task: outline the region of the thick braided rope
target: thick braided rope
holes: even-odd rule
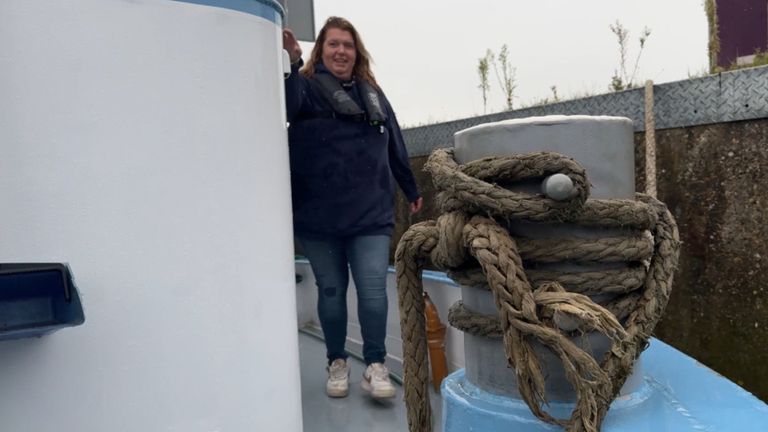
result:
[[[412,225],[399,241],[395,255],[398,299],[401,321],[401,335],[403,343],[404,397],[406,403],[409,431],[432,431],[432,419],[429,398],[428,367],[423,292],[421,274],[425,259],[437,243],[437,231],[434,220]]]
[[[543,200],[529,195],[511,191],[465,173],[454,160],[451,150],[436,150],[430,157],[425,168],[431,172],[435,185],[440,185],[438,203],[443,211],[461,210],[469,213],[486,214],[519,218],[535,221],[572,219],[578,212],[586,199],[588,191],[584,170],[570,170],[569,176],[574,183],[577,192],[575,199],[564,202],[552,200]],[[572,166],[576,161],[558,154],[541,152],[522,156],[518,159],[505,157],[503,162],[518,161],[522,166],[518,171],[526,175],[523,180],[534,174],[534,170],[524,168],[535,160],[546,161],[550,158],[559,160],[563,168]],[[561,172],[557,170],[546,172],[542,170],[535,173],[539,176]],[[494,159],[483,159],[488,163],[493,163]],[[499,171],[492,167],[488,172]],[[549,167],[555,167],[550,162]]]
[[[630,342],[622,345],[622,350],[611,350],[606,353],[601,366],[612,376],[613,385],[610,396],[606,403],[598,405],[597,418],[601,424],[609,408],[611,402],[616,396],[631,372],[634,362],[646,347],[652,331],[665,309],[670,296],[674,273],[678,261],[680,242],[676,222],[664,204],[652,197],[642,194],[637,194],[638,199],[652,207],[658,213],[659,221],[655,228],[656,250],[651,262],[642,294],[636,306],[630,314],[625,325]],[[589,420],[582,417],[580,413],[576,413],[574,420],[568,430],[573,431],[588,430]]]
[[[575,292],[587,295],[606,294],[624,294],[641,288],[644,284],[646,276],[646,270],[644,266],[635,266],[633,267],[595,271],[576,272],[537,270],[527,269],[526,274],[533,285],[537,286],[544,282],[550,281],[559,282],[568,292]],[[448,275],[455,281],[460,284],[489,290],[486,278],[479,267],[474,268],[449,270]]]
[[[459,168],[447,151],[433,153],[427,166],[440,189],[453,189],[439,221],[414,225],[404,236],[397,249],[398,284],[404,347],[405,389],[410,431],[431,431],[431,416],[427,393],[426,348],[420,270],[427,255],[438,267],[450,269],[452,276],[466,277],[474,285],[484,285],[493,291],[502,318],[485,324],[488,335],[498,335],[501,330],[508,359],[517,372],[521,393],[534,414],[546,421],[561,425],[572,431],[597,431],[610,403],[628,375],[635,358],[643,348],[666,302],[676,261],[679,242],[673,220],[662,204],[652,199],[628,200],[585,200],[586,194],[579,194],[572,202],[558,203],[545,198],[516,194],[465,174],[462,170],[484,179],[513,180],[550,174],[554,171],[568,173],[579,189],[587,184],[583,171],[569,163],[570,159],[554,154],[540,154],[502,159],[498,167],[483,168],[483,164],[493,164],[496,159],[487,159]],[[642,269],[632,268],[612,271],[550,276],[552,272],[542,271],[534,272],[538,288],[534,291],[527,280],[517,246],[505,230],[489,219],[474,217],[467,223],[468,216],[455,205],[457,195],[470,198],[469,209],[484,207],[483,200],[501,199],[506,204],[479,213],[538,221],[573,221],[590,226],[646,228],[655,227],[656,243],[641,239],[604,239],[576,254],[559,244],[547,245],[540,240],[520,240],[529,258],[541,249],[556,251],[537,255],[535,259],[547,262],[566,260],[607,262],[642,259],[655,243],[656,249],[643,291],[637,292]],[[554,419],[540,408],[546,401],[541,367],[529,343],[533,336],[563,360],[567,376],[577,393],[577,406],[569,421]],[[581,331],[599,331],[613,340],[613,346],[600,368],[591,356],[573,344],[556,326],[559,315],[577,319]],[[577,292],[566,292],[558,282],[584,293],[623,293],[603,308]],[[467,249],[482,267],[485,281],[481,280],[477,271],[467,268]],[[480,188],[456,187],[455,178],[474,184]],[[518,167],[543,160],[545,168]],[[531,214],[532,208],[548,214],[544,218]],[[627,317],[626,332],[616,320]],[[560,254],[555,260],[547,254]],[[552,279],[555,283],[538,283]]]
[[[502,336],[501,324],[498,315],[490,315],[480,314],[466,308],[462,301],[458,301],[450,307],[448,315],[448,320],[454,328],[473,335],[497,339]],[[604,305],[604,308],[610,312],[620,322],[624,321],[630,314],[640,298],[640,293],[632,293],[613,300]]]
[[[424,168],[432,174],[434,183],[438,188],[437,203],[444,212],[458,210],[476,214],[482,214],[502,219],[520,219],[535,222],[573,222],[584,226],[627,227],[647,229],[655,224],[656,215],[649,206],[639,205],[635,200],[591,200],[585,202],[588,194],[586,177],[583,169],[562,173],[569,176],[574,184],[577,194],[572,200],[562,202],[543,197],[529,195],[507,190],[500,185],[487,182],[469,175],[453,160],[453,150],[439,149],[433,152]],[[508,160],[520,160],[520,163],[532,164],[539,160],[551,157],[561,161],[563,166],[577,163],[572,159],[556,153],[542,152],[529,155],[488,158],[466,164],[470,166],[482,163],[505,166],[509,164]],[[559,172],[541,170],[542,176]],[[487,172],[495,172],[500,170],[494,167]],[[480,170],[475,168],[469,172]],[[532,168],[527,172],[535,172]],[[506,180],[511,180],[507,175]]]
[[[534,291],[526,278],[521,259],[513,240],[506,230],[490,219],[475,215],[465,227],[464,236],[471,253],[477,259],[486,275],[499,312],[504,346],[508,361],[515,369],[521,395],[536,416],[551,423],[567,427],[570,423],[551,416],[540,407],[547,402],[544,390],[544,379],[540,362],[530,342],[533,337],[561,358],[567,378],[576,391],[577,396],[575,413],[585,413],[589,415],[584,430],[597,430],[597,407],[600,402],[608,399],[612,388],[609,375],[603,371],[592,356],[577,346],[562,332],[553,325],[542,320],[543,315],[563,314],[578,320],[582,331],[599,331],[612,340],[613,349],[626,343],[627,336],[621,325],[612,314],[582,294],[568,293],[558,284],[546,284]]]

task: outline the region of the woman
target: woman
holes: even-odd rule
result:
[[[291,57],[292,73],[285,81],[293,202],[294,232],[312,266],[318,288],[318,312],[326,343],[329,376],[325,390],[330,397],[345,397],[349,390],[349,370],[344,349],[347,324],[346,295],[350,268],[357,289],[359,318],[363,339],[363,355],[367,367],[363,374],[362,388],[376,398],[395,397],[395,391],[384,363],[387,310],[386,278],[390,239],[394,224],[394,178],[409,201],[412,214],[420,211],[422,204],[409,163],[401,132],[393,111],[371,72],[369,55],[356,29],[344,18],[330,17],[321,29],[307,65],[302,70],[301,49],[293,33],[286,28],[283,35],[284,47]]]

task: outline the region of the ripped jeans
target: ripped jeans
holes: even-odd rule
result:
[[[386,289],[386,278],[389,261],[390,235],[361,235],[348,237],[297,237],[300,243],[315,275],[318,292],[318,313],[324,335],[329,363],[338,358],[348,358],[344,348],[347,334],[347,292],[350,269],[355,284],[358,301],[357,309],[363,340],[363,354],[366,365],[377,362],[384,362],[386,354],[385,341],[388,303]]]

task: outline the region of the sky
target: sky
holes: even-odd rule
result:
[[[552,86],[556,86],[560,100],[609,92],[611,77],[620,65],[619,45],[609,26],[618,20],[629,32],[627,68],[633,69],[639,48],[638,38],[646,26],[651,30],[640,60],[635,82],[643,83],[649,79],[659,83],[683,80],[706,72],[708,30],[702,0],[540,0],[527,2],[512,0],[389,0],[374,2],[363,0],[314,0],[316,31],[330,15],[346,17],[355,25],[374,61],[373,71],[394,109],[403,128],[481,115],[484,109],[477,68],[479,59],[490,49],[497,53],[505,43],[509,48],[511,65],[516,69],[514,108],[534,105],[544,99],[553,97]],[[503,111],[506,106],[505,97],[495,76],[491,74],[487,113]],[[313,43],[301,43],[306,61]]]

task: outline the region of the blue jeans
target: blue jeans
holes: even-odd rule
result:
[[[348,358],[344,349],[347,332],[347,305],[346,298],[350,269],[356,286],[358,301],[358,314],[363,340],[363,354],[366,365],[384,361],[386,354],[385,341],[388,304],[387,300],[386,285],[390,239],[390,235],[359,235],[361,236],[316,238],[302,237],[298,238],[311,265],[318,289],[318,313],[325,339],[329,363],[338,358]]]

